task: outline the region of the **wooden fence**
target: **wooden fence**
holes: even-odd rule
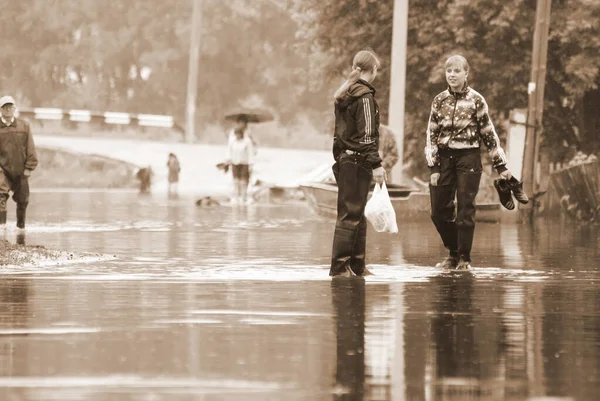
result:
[[[600,164],[597,160],[592,162],[571,166],[552,172],[550,175],[546,204],[546,210],[549,215],[565,215],[570,218],[583,221],[600,221]]]

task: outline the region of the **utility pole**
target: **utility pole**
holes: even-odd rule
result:
[[[535,195],[538,191],[536,168],[539,156],[540,139],[542,131],[542,116],[543,112],[547,57],[548,40],[551,9],[551,0],[537,0],[532,55],[532,62],[530,80],[528,87],[528,107],[525,146],[523,162],[523,181],[524,191],[534,200],[527,205],[519,204],[520,217],[522,221],[528,220],[532,221],[535,209]]]
[[[193,143],[195,139],[195,119],[196,109],[197,89],[198,67],[201,38],[201,25],[202,17],[201,13],[202,4],[201,0],[192,0],[193,4],[190,39],[188,76],[187,80],[186,117],[185,138],[185,143]]]
[[[400,183],[403,179],[404,122],[405,106],[406,61],[408,28],[408,12],[409,0],[394,0],[392,43],[390,74],[390,90],[388,120],[388,125],[395,135],[398,148],[399,159],[397,164],[392,168],[392,178],[395,183]]]

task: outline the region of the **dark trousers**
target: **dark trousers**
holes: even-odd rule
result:
[[[453,257],[460,257],[466,261],[471,261],[471,252],[475,226],[475,216],[476,212],[475,199],[478,192],[482,171],[481,157],[479,149],[471,149],[451,150],[440,150],[440,157],[441,171],[437,186],[430,185],[431,211],[431,218],[445,246]]]
[[[364,213],[365,208],[372,178],[372,167],[365,161],[363,156],[355,155],[348,155],[343,153],[333,167],[333,171],[338,185],[337,218],[334,234],[330,276],[334,276],[345,272],[346,266],[350,267],[355,274],[362,274],[365,267],[367,222]]]
[[[17,205],[17,222],[19,227],[23,228],[25,219],[26,209],[28,205],[30,192],[29,190],[28,177],[23,175],[15,177],[12,177],[5,173],[3,169],[0,169],[0,224],[6,224],[7,208],[7,201],[9,197],[9,192],[13,191],[13,199]]]

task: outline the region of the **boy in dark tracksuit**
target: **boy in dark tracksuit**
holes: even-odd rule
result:
[[[29,201],[29,189],[28,178],[33,170],[37,167],[38,161],[34,143],[29,124],[23,120],[15,117],[15,100],[10,96],[3,96],[0,100],[0,226],[5,227],[7,216],[7,201],[9,197],[9,192],[13,191],[13,199],[17,205],[17,227],[21,229],[25,228],[26,209]]]
[[[332,167],[338,186],[337,218],[333,242],[330,276],[362,276],[370,274],[365,265],[367,224],[364,212],[372,178],[381,183],[385,178],[385,171],[381,165],[382,162],[378,152],[379,144],[379,109],[374,96],[376,91],[370,83],[376,77],[379,61],[372,52],[362,51],[354,57],[353,70],[348,79],[336,93],[335,112],[335,130],[333,148],[333,155],[336,162]]]

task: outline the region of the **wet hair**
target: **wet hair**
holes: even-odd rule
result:
[[[380,60],[375,54],[375,53],[369,50],[361,50],[354,56],[352,70],[347,79],[335,93],[335,99],[338,100],[346,96],[349,88],[359,80],[361,72],[366,71],[364,72],[372,71],[375,67],[380,68]]]
[[[446,69],[450,66],[456,65],[460,65],[466,72],[469,72],[469,65],[466,59],[466,58],[461,55],[454,55],[450,57],[449,57],[445,63],[445,69]]]

